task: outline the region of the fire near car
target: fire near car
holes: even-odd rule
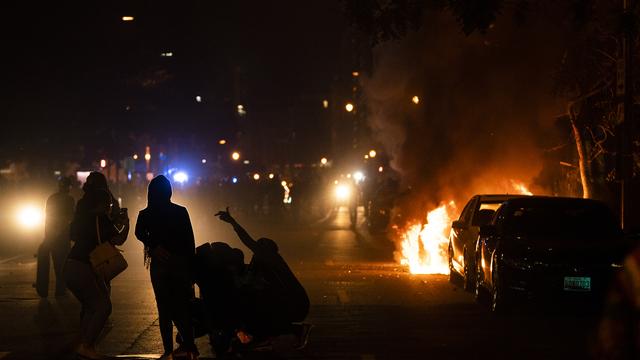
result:
[[[475,248],[480,226],[486,224],[491,221],[495,211],[504,201],[523,196],[521,195],[475,195],[466,204],[458,220],[453,221],[451,228],[449,239],[448,256],[449,257],[450,281],[454,282],[457,278],[462,277],[465,290],[472,291],[474,286],[475,264]]]
[[[519,293],[528,298],[567,300],[575,305],[577,301],[583,304],[596,304],[604,292],[612,273],[622,267],[621,262],[626,249],[621,230],[610,209],[602,202],[587,199],[532,196],[508,200],[497,211],[491,223],[481,227],[477,245],[476,274],[476,295],[479,300],[486,294],[490,294],[491,311],[498,312],[508,307]]]

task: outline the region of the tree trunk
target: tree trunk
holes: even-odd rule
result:
[[[582,185],[583,193],[583,198],[591,198],[592,193],[591,188],[591,182],[588,174],[590,173],[587,168],[589,166],[588,162],[586,158],[586,151],[582,137],[582,135],[579,129],[575,120],[575,115],[570,110],[569,116],[577,151],[580,177]]]

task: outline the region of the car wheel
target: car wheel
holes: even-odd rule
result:
[[[474,279],[471,261],[469,261],[466,250],[465,249],[464,259],[463,257],[464,265],[463,286],[464,290],[469,292],[473,291],[474,287]]]
[[[498,268],[494,267],[492,279],[491,300],[491,304],[490,308],[493,313],[498,314],[503,314],[508,310],[509,304],[506,290],[503,285],[499,274]]]

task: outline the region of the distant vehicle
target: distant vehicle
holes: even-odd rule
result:
[[[475,250],[480,226],[489,223],[492,219],[495,211],[503,202],[515,198],[524,196],[522,195],[509,195],[505,194],[497,195],[475,195],[466,204],[458,220],[452,222],[449,240],[448,255],[449,259],[450,279],[453,282],[462,276],[464,289],[468,291],[472,291],[475,285],[474,274],[475,276],[475,265],[474,261],[476,257]]]
[[[476,274],[476,295],[479,300],[488,293],[492,312],[499,312],[510,306],[518,295],[528,298],[567,300],[572,301],[585,300],[585,304],[594,303],[603,295],[614,271],[620,270],[626,247],[622,232],[612,212],[604,203],[589,199],[530,196],[506,201],[497,211],[491,223],[481,227],[477,245]]]

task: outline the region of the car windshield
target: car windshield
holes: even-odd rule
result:
[[[564,202],[547,202],[527,203],[515,206],[510,210],[505,218],[504,229],[507,233],[529,236],[544,236],[550,238],[568,238],[595,239],[615,235],[618,228],[613,215],[607,207],[601,204],[588,202],[576,202],[572,201]]]

